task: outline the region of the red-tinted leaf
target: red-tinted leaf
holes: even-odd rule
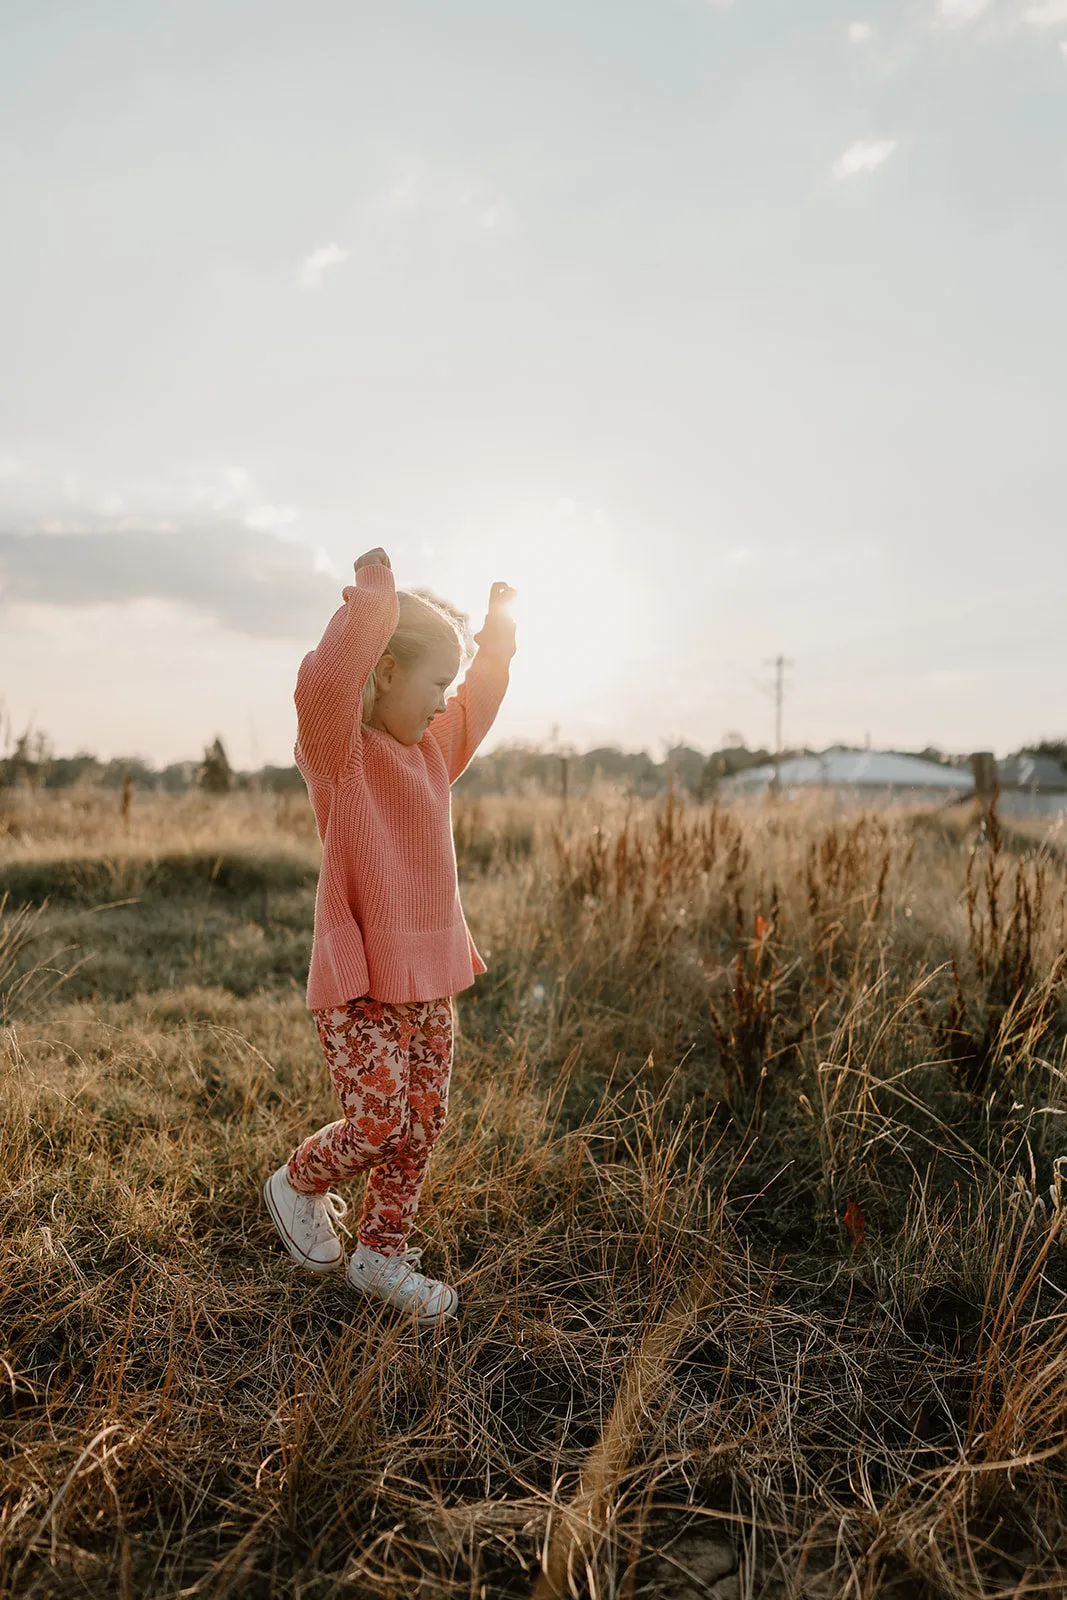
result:
[[[865,1220],[858,1204],[850,1198],[846,1205],[843,1221],[852,1238],[854,1246],[857,1250],[862,1247],[864,1236]]]
[[[770,922],[760,914],[757,914],[755,920],[755,940],[760,943],[767,935],[770,929]]]

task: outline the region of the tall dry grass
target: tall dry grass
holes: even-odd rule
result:
[[[430,1336],[291,1268],[261,1209],[258,1184],[305,1132],[334,1113],[301,994],[318,857],[305,803],[261,796],[138,802],[127,832],[110,796],[11,805],[0,844],[0,1071],[4,1077],[0,1590],[24,1596],[598,1596],[983,1597],[1062,1593],[1067,1587],[1067,1335],[1064,1248],[1064,862],[1057,843],[958,812],[834,816],[816,806],[731,813],[667,802],[456,800],[456,837],[467,915],[491,969],[460,1000],[453,1104],[417,1223],[429,1267],[460,1285],[461,1321]]]

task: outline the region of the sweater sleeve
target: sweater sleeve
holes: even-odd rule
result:
[[[362,696],[366,682],[396,627],[399,613],[393,571],[383,564],[372,564],[357,570],[354,584],[343,589],[344,602],[330,619],[319,645],[305,656],[299,668],[295,693],[298,727],[297,754],[315,776],[336,777],[355,748],[361,744]]]
[[[476,654],[457,692],[447,704],[446,710],[431,722],[426,734],[437,742],[445,759],[450,784],[455,782],[465,769],[492,725],[509,683],[509,655],[481,648]]]

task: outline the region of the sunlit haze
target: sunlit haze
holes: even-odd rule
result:
[[[400,586],[429,587],[481,621],[492,582],[514,585],[518,643],[509,693],[483,749],[518,740],[647,749],[773,738],[769,658],[787,655],[786,743],[1007,750],[1066,730],[1063,416],[1067,415],[1067,4],[937,0],[844,7],[821,0],[401,1],[151,0],[13,0],[0,12],[0,350],[0,702],[9,729],[40,728],[58,748],[167,761],[194,757],[219,733],[239,766],[291,759],[294,677],[367,547],[387,548]]]

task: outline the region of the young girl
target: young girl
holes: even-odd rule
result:
[[[331,1183],[370,1172],[347,1280],[357,1289],[411,1312],[421,1324],[456,1315],[457,1290],[417,1271],[422,1249],[406,1247],[432,1149],[444,1125],[453,1052],[453,997],[486,969],[468,930],[459,898],[449,790],[491,727],[508,685],[516,628],[506,608],[516,591],[494,583],[477,652],[455,697],[445,701],[464,654],[457,613],[427,597],[396,591],[388,554],[376,547],[355,562],[355,578],[317,647],[300,664],[295,695],[298,719],[295,759],[306,781],[323,845],[307,996],[344,1116],[308,1137],[264,1185],[265,1202],[287,1250],[306,1269],[324,1273],[346,1265],[337,1227],[348,1208]]]

